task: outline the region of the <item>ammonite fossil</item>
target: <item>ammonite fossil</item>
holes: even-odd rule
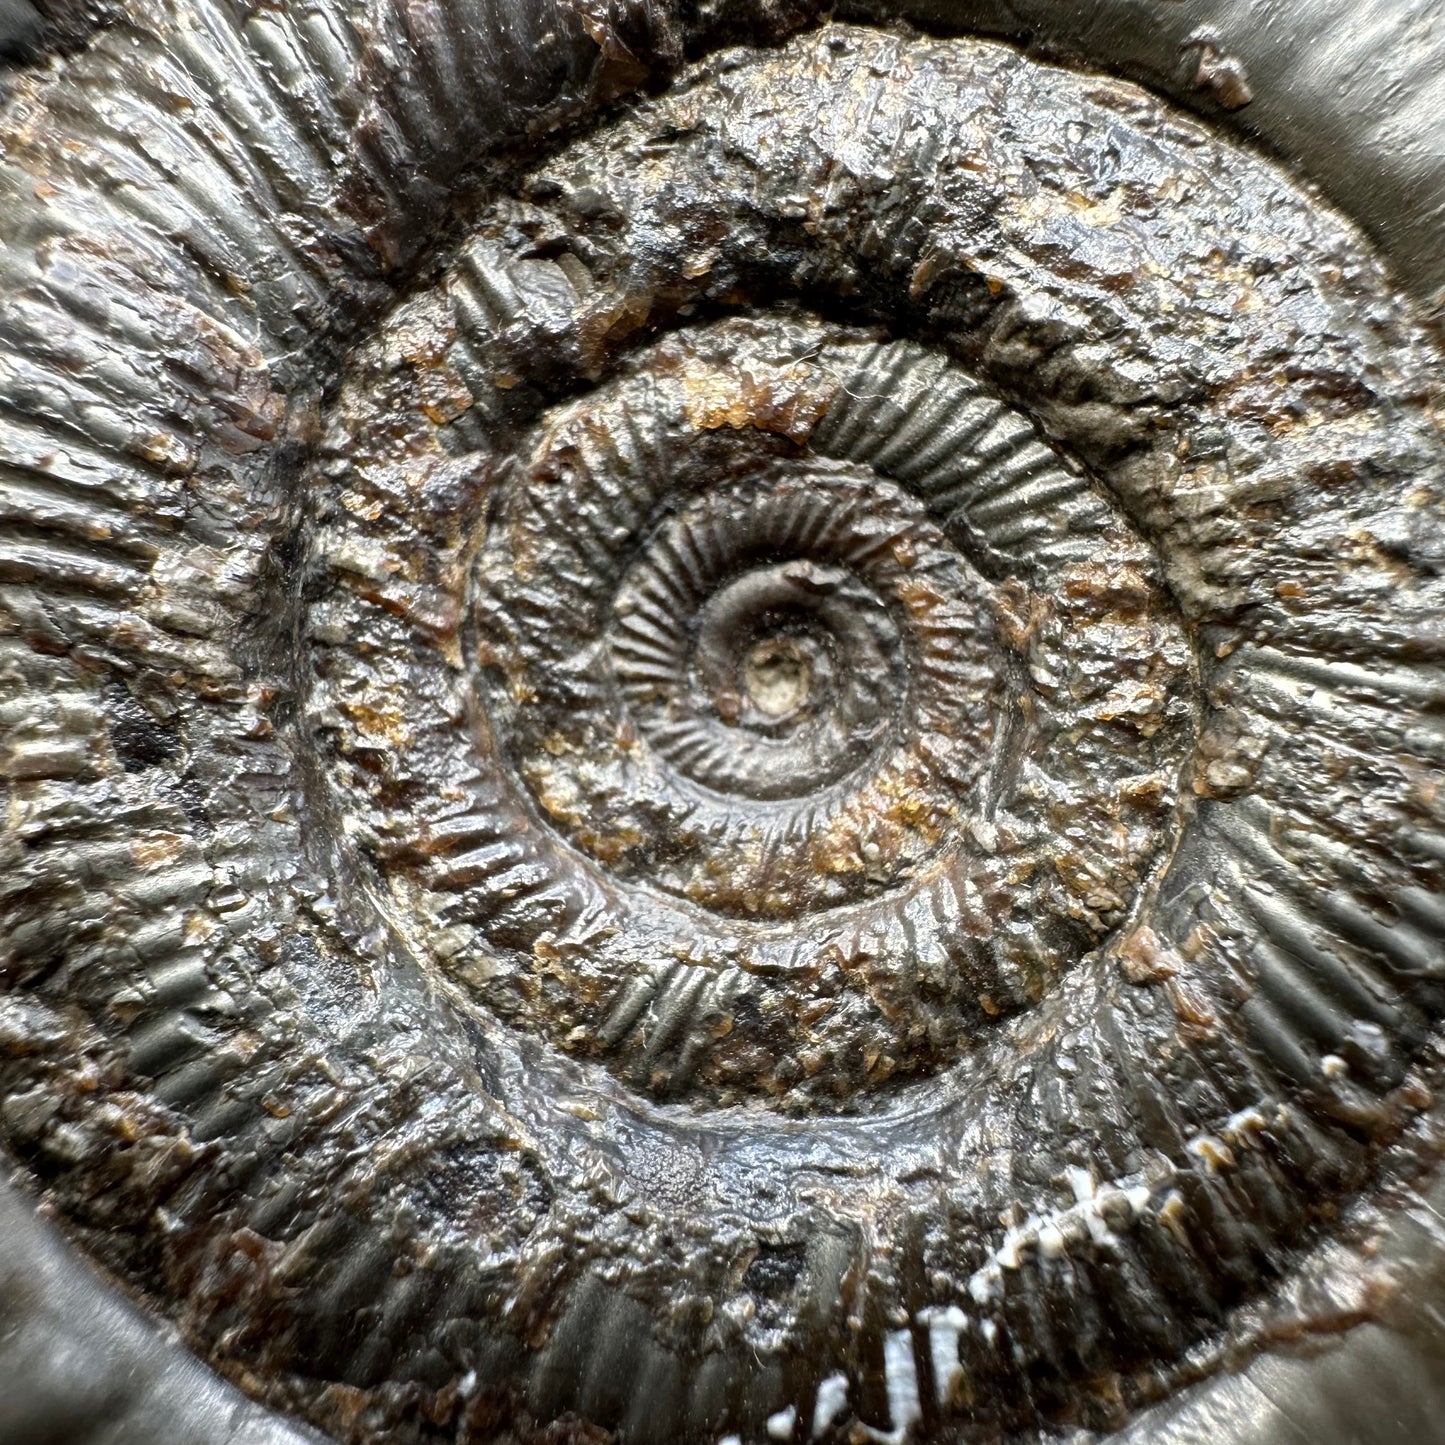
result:
[[[1258,67],[1196,23],[1157,67],[984,14],[434,0],[158,1],[110,6],[9,80],[0,133],[0,720],[6,815],[0,842],[0,1125],[18,1176],[78,1252],[179,1337],[107,1396],[59,1399],[60,1289],[142,1329],[50,1242],[12,1272],[8,1355],[40,1378],[0,1406],[0,1440],[134,1439],[625,1442],[1167,1440],[1181,1419],[1239,1441],[1312,1432],[1246,1400],[1281,1340],[1315,1342],[1305,1391],[1358,1393],[1382,1330],[1401,1373],[1441,1354],[1445,1248],[1432,1207],[1445,992],[1444,396],[1428,225],[1369,212],[1399,176],[1341,145],[1333,184],[1304,140],[1287,166],[1228,119],[1261,103],[1256,139],[1289,140]],[[1382,43],[1444,12],[1380,5]]]

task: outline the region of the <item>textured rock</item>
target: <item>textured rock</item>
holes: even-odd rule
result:
[[[1441,1009],[1439,357],[1424,322],[1356,230],[1285,173],[1136,86],[985,42],[831,23],[782,42],[781,14],[675,25],[665,13],[520,10],[505,25],[459,4],[242,10],[201,4],[115,19],[66,69],[22,76],[8,105],[0,359],[0,756],[8,789],[0,856],[0,1116],[7,1145],[71,1238],[242,1390],[343,1440],[901,1438],[988,1440],[1115,1425],[1277,1333],[1373,1319],[1374,1295],[1333,1255],[1429,1165]],[[1199,50],[1195,74],[1233,105],[1242,73]]]

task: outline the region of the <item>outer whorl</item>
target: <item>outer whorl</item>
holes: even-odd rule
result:
[[[1286,170],[1134,84],[985,39],[758,14],[436,3],[190,4],[114,9],[77,55],[15,77],[3,115],[0,340],[0,937],[0,1128],[13,1160],[71,1239],[241,1391],[342,1441],[1002,1441],[1121,1426],[1279,1335],[1368,1319],[1377,1295],[1345,1263],[1432,1159],[1442,1014],[1442,390],[1429,320],[1352,225]],[[1190,73],[1231,107],[1250,96],[1244,72],[1198,36]]]

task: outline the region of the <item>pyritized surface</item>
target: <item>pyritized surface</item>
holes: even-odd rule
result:
[[[24,179],[4,309],[6,809],[0,1070],[5,1140],[75,1238],[245,1388],[354,1442],[545,1436],[565,1416],[638,1442],[906,1432],[944,1440],[1113,1423],[1180,1383],[1319,1237],[1399,1170],[1435,1079],[1441,998],[1439,355],[1356,234],[1286,177],[1128,84],[1042,65],[1002,46],[828,25],[779,47],[713,54],[608,119],[565,126],[678,65],[670,33],[616,33],[590,12],[489,47],[461,47],[421,4],[184,10],[166,35],[118,27],[8,132],[5,164]],[[530,160],[489,166],[487,126],[532,137]]]

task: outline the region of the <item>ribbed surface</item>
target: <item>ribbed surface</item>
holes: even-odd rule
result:
[[[176,1317],[189,1342],[272,1400],[349,1439],[475,1439],[572,1411],[635,1442],[969,1428],[984,1434],[1108,1420],[1291,1264],[1419,1107],[1418,1062],[1440,1008],[1438,439],[1425,413],[1437,362],[1348,233],[1259,163],[1227,155],[1135,91],[1035,68],[1002,48],[840,29],[694,75],[541,168],[518,200],[459,205],[468,186],[496,189],[496,138],[546,131],[672,62],[656,18],[453,3],[263,9],[199,3],[117,25],[57,80],[27,79],[7,112],[0,312],[0,762],[8,791],[0,879],[4,1133],[82,1243]],[[471,568],[488,506],[563,443],[586,506],[542,508],[513,532],[580,597],[657,504],[636,489],[686,423],[906,491],[988,585],[1018,703],[963,845],[977,869],[930,876],[895,910],[772,932],[732,955],[680,905],[612,885],[484,767],[498,713],[472,686]],[[729,1079],[839,1077],[847,1111],[657,1108],[695,1085],[723,1039],[761,1041]],[[688,314],[798,294],[921,339],[880,342],[771,311],[705,331]],[[854,1042],[883,1018],[940,1073],[877,1095],[897,1060]],[[453,230],[483,222],[442,279],[388,312]],[[520,599],[514,634],[556,647],[578,620]],[[797,339],[743,385],[727,348]],[[700,587],[716,563],[704,528],[671,572]],[[606,438],[588,408],[622,387],[637,390]],[[293,648],[304,633],[309,711],[294,728]],[[962,997],[973,1012],[905,1017],[900,1001]],[[727,845],[733,812],[698,808],[702,841]],[[803,825],[767,840],[765,873],[799,848]],[[561,1056],[622,1050],[620,1080]],[[1114,185],[1115,140],[1152,196]],[[591,706],[598,674],[577,667],[569,703]],[[837,998],[834,1035],[810,1009]],[[328,442],[309,458],[326,393]],[[822,545],[806,527],[771,544]]]
[[[917,1269],[944,1298],[889,1355],[887,1330],[866,1323],[845,1367],[842,1399],[822,1405],[816,1378],[773,1398],[783,1434],[838,1415],[889,1429],[916,1417],[933,1429],[955,1399],[980,1420],[1044,1422],[1071,1408],[1068,1381],[1171,1356],[1287,1267],[1322,1198],[1357,1188],[1370,1166],[1364,1138],[1390,1133],[1409,1110],[1395,1091],[1435,1004],[1416,984],[1439,955],[1418,791],[1386,801],[1429,754],[1398,710],[1432,706],[1423,570],[1387,609],[1366,543],[1341,567],[1340,528],[1376,529],[1395,555],[1426,555],[1424,524],[1381,523],[1382,477],[1432,476],[1436,444],[1394,402],[1274,443],[1224,403],[1195,437],[1170,411],[1192,383],[1228,391],[1232,351],[1207,349],[1177,313],[1223,318],[1208,287],[1189,297],[1180,275],[1129,271],[1127,226],[1110,230],[1067,289],[1091,320],[1043,318],[1023,279],[1057,253],[1057,222],[1022,213],[1003,224],[1014,250],[992,256],[998,302],[936,272],[934,318],[1009,395],[1029,402],[1059,446],[940,351],[895,344],[778,346],[813,378],[784,384],[746,361],[746,403],[691,378],[687,414],[667,426],[737,425],[734,414],[906,486],[985,575],[1014,583],[1041,579],[1067,631],[1035,633],[1024,665],[1069,722],[1053,744],[1024,747],[1021,774],[1059,827],[1088,730],[1170,716],[1137,675],[1098,695],[1082,681],[1121,668],[1121,618],[1148,593],[1149,549],[1126,541],[1118,574],[1103,567],[1100,540],[1141,527],[1204,642],[1201,664],[1210,701],[1186,784],[1197,809],[1161,889],[1115,954],[1067,980],[1038,1027],[1050,1045],[1021,1064],[990,1048],[965,1091],[980,1122],[938,1147],[955,1160],[991,1141],[1001,1163],[960,1191]],[[546,384],[528,347],[554,365],[596,367],[585,338],[658,287],[662,264],[643,242],[667,192],[648,140],[669,125],[666,103],[598,147],[554,166],[538,193],[626,220],[617,241],[578,225],[595,290],[576,265],[524,256],[489,238],[470,247],[448,287],[457,367],[482,417],[526,419]],[[798,192],[838,163],[846,175],[903,177],[881,218],[821,223],[806,275],[824,289],[856,263],[867,303],[882,307],[893,275],[919,286],[917,229],[945,179],[945,145],[908,139],[907,107],[940,103],[938,82],[891,41],[857,40],[856,59],[781,61],[757,83],[793,95],[822,74],[827,95],[788,133],[748,120],[748,78],[736,76],[711,157],[766,152]],[[671,415],[664,384],[615,432],[546,430],[577,472],[529,520],[499,525],[493,539],[540,562],[557,534],[560,581],[583,598],[642,516],[631,489],[669,471],[648,418]],[[646,1041],[641,1083],[679,1038],[731,1009],[694,965],[671,963],[610,1000],[599,1042]],[[672,558],[679,586],[640,595],[624,627],[639,689],[665,685],[679,641],[678,597],[721,565],[719,539],[703,528]],[[697,295],[720,293],[775,240],[741,171],[709,159],[708,197],[735,217],[723,254],[668,255],[669,278],[697,276]],[[842,954],[927,965],[934,938],[958,938],[977,900],[938,887],[927,907],[850,933]],[[596,1380],[654,1368],[601,1342],[582,1355],[570,1326],[555,1350],[577,1360],[571,1393],[552,1394],[611,1424],[622,1407]],[[1123,309],[1134,340],[1152,335],[1153,372],[1122,368],[1101,391],[1080,340]],[[1218,321],[1241,354],[1268,354],[1284,335],[1323,354],[1334,344],[1272,304]],[[589,637],[583,609],[534,607],[524,623],[548,644],[560,619]],[[857,64],[896,79],[864,112],[846,88]],[[1257,275],[1266,276],[1305,241],[1260,238]],[[572,706],[595,707],[601,674],[578,669]],[[1080,901],[1108,893],[1102,870],[1071,875]],[[1096,467],[1131,515],[1123,522],[1077,459]],[[1232,444],[1256,447],[1247,475],[1232,475],[1223,459]],[[567,496],[603,498],[609,533]],[[1224,205],[1219,177],[1208,178],[1197,204]],[[845,216],[848,181],[831,180],[830,204]],[[386,471],[365,463],[350,474],[365,489]],[[633,173],[624,159],[634,139],[650,158]],[[997,1140],[1034,1140],[1036,1153],[1013,1154]],[[1138,654],[1172,644],[1143,629]],[[999,131],[1025,144],[1022,116]],[[1087,1120],[1128,1121],[1092,1136]],[[1097,613],[1069,612],[1093,595]]]

